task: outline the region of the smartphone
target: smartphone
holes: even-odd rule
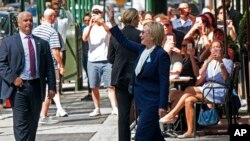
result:
[[[221,48],[214,48],[214,54],[218,56],[220,53]]]
[[[171,10],[172,14],[177,15],[179,14],[179,9],[173,9]]]
[[[192,43],[188,43],[187,46],[187,54],[190,54],[192,51],[193,46]]]
[[[202,22],[201,17],[196,17],[196,23],[200,23],[201,25]]]
[[[224,32],[224,23],[221,21],[217,21],[217,28],[222,29]]]
[[[231,21],[232,20],[226,20],[226,24],[229,25]]]
[[[174,36],[172,35],[167,35],[167,40],[166,38],[167,42],[174,42]]]

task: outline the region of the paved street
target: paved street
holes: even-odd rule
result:
[[[62,95],[62,104],[69,114],[69,117],[55,117],[56,109],[54,104],[51,105],[49,113],[54,119],[58,119],[60,122],[56,124],[48,125],[39,125],[37,136],[37,141],[118,141],[117,116],[110,114],[111,110],[109,101],[106,90],[102,89],[101,92],[101,109],[102,115],[97,117],[89,117],[88,114],[94,107],[92,101],[81,101],[80,99],[87,96],[87,90],[76,92],[71,90],[66,92]],[[13,133],[12,128],[12,114],[11,109],[4,109],[3,115],[4,119],[0,121],[0,141],[14,141]],[[195,138],[184,139],[184,140],[191,141],[201,140],[204,141],[229,141],[229,135],[223,135],[223,130],[221,135],[220,130],[216,130],[212,128],[209,129],[216,131],[219,135],[202,135]],[[176,141],[181,139],[171,138],[166,138],[166,140],[171,141]],[[131,135],[134,136],[134,134]]]

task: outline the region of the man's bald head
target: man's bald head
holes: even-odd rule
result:
[[[33,15],[29,12],[25,11],[24,12],[20,12],[17,17],[17,21],[21,21],[20,20],[28,15],[32,15],[31,16]]]
[[[46,9],[44,12],[44,20],[49,23],[52,24],[55,22],[56,14],[54,10],[52,9]]]
[[[49,9],[49,8],[44,11],[44,16],[50,16],[54,14],[56,12],[52,9]]]
[[[18,27],[20,31],[27,35],[31,34],[32,29],[33,25],[33,18],[31,13],[26,11],[22,12],[20,12],[17,17]]]

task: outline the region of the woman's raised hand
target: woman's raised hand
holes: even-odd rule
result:
[[[173,48],[174,48],[174,42],[172,42],[166,41],[163,48],[164,48],[164,50],[170,54],[171,53]]]
[[[216,59],[217,54],[213,52],[211,52],[211,53],[207,60],[208,62],[208,63],[215,59]]]
[[[114,18],[114,8],[111,4],[109,7],[109,13],[108,14],[109,20],[112,26],[115,26],[116,24]]]

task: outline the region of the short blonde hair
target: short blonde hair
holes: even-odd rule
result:
[[[149,34],[154,37],[154,40],[153,41],[156,45],[161,46],[162,46],[162,42],[164,38],[164,30],[163,25],[159,24],[161,23],[153,22],[147,22],[149,23],[145,23],[144,26],[144,27],[147,26],[149,30]]]

